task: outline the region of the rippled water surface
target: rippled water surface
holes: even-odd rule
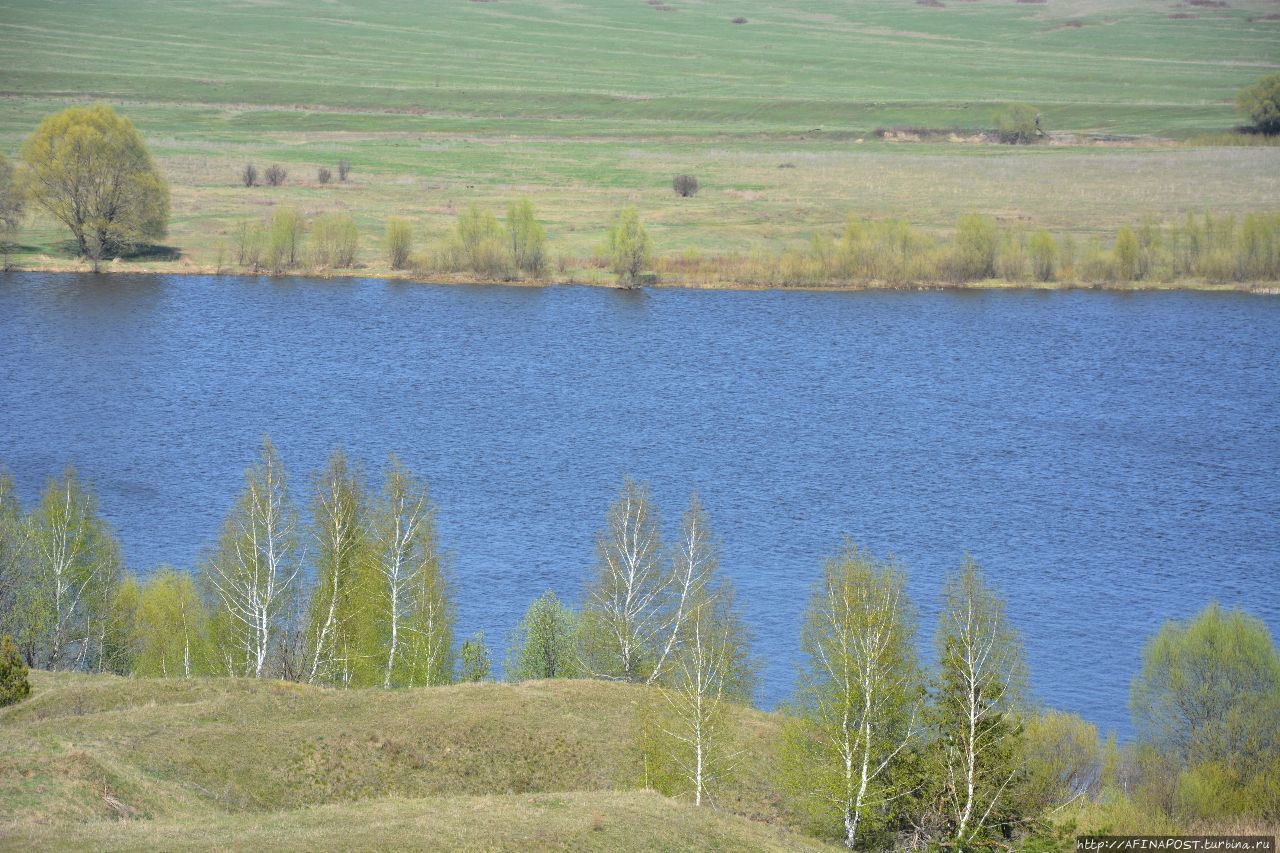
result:
[[[772,706],[790,694],[800,616],[821,562],[846,534],[907,564],[926,648],[934,625],[941,577],[969,551],[1003,592],[1025,642],[1037,698],[1128,733],[1127,690],[1144,639],[1164,618],[1188,616],[1211,599],[1246,607],[1280,632],[1280,298],[1241,295],[1069,293],[760,293],[436,286],[400,283],[17,274],[0,277],[0,453],[27,502],[70,459],[93,484],[134,568],[191,564],[215,535],[265,432],[277,441],[299,497],[331,447],[340,443],[374,473],[392,450],[431,481],[456,583],[461,634],[480,629],[500,645],[529,600],[549,588],[576,602],[593,560],[593,535],[625,472],[650,481],[667,531],[673,531],[693,489],[701,495],[722,540],[722,565],[735,580],[764,665],[758,701]]]

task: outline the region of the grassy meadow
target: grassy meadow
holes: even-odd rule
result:
[[[936,7],[903,0],[740,2],[613,0],[589,3],[523,0],[437,4],[260,2],[80,3],[4,0],[0,4],[0,151],[12,157],[42,116],[74,103],[105,99],[138,124],[172,187],[171,254],[124,265],[155,269],[208,268],[226,257],[235,223],[289,203],[310,217],[332,209],[351,213],[361,227],[361,274],[387,273],[379,244],[388,216],[412,218],[419,250],[444,238],[459,211],[474,203],[500,213],[513,198],[530,197],[547,228],[555,275],[590,281],[611,278],[588,263],[613,215],[624,205],[638,206],[660,256],[778,253],[822,231],[836,233],[850,214],[900,218],[926,229],[947,233],[960,213],[984,212],[1011,226],[1110,240],[1121,223],[1181,221],[1187,211],[1241,215],[1278,209],[1280,149],[1270,146],[1203,144],[1240,122],[1232,103],[1237,90],[1280,66],[1280,19],[1271,0],[1233,0],[1226,8],[1170,2],[1073,0],[948,2]],[[1017,148],[974,141],[1002,105],[1021,100],[1040,107],[1052,143]],[[20,237],[20,265],[75,268],[63,232],[35,216]],[[238,175],[246,162],[284,165],[290,176],[282,188],[243,188]],[[935,141],[883,141],[873,132],[894,125],[955,129]],[[350,181],[320,185],[316,168],[351,161]],[[676,172],[696,174],[703,190],[684,200],[671,191]]]
[[[155,680],[32,672],[33,697],[0,712],[0,849],[116,849],[197,848],[346,849],[414,845],[439,849],[687,849],[694,838],[702,850],[822,849],[823,845],[781,827],[776,793],[762,781],[776,752],[779,718],[743,709],[743,776],[717,800],[718,809],[700,809],[643,789],[635,742],[640,687],[594,681],[556,681],[383,691],[340,691],[287,683],[233,679]]]

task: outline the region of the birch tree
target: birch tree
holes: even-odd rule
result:
[[[270,438],[264,440],[261,463],[246,472],[246,487],[225,522],[218,548],[204,563],[204,576],[218,603],[219,654],[229,673],[261,678],[268,673],[268,659],[288,607],[301,566],[297,550],[298,516],[289,496],[284,471]]]
[[[871,834],[895,818],[911,790],[903,768],[918,740],[922,681],[914,646],[914,611],[905,591],[905,575],[890,559],[882,562],[848,542],[826,565],[802,630],[802,647],[806,657],[799,690],[797,718],[787,737],[798,801],[823,825],[838,817],[844,844],[850,849],[867,844]]]
[[[679,648],[682,629],[689,618],[691,603],[705,599],[706,586],[718,567],[717,551],[711,532],[707,515],[695,494],[690,497],[690,507],[683,520],[680,537],[673,552],[671,572],[663,587],[663,611],[659,639],[661,647],[649,679],[650,684],[661,676],[673,651]]]
[[[424,547],[421,554],[421,571],[411,587],[411,613],[404,623],[406,664],[409,686],[434,686],[452,683],[454,673],[453,633],[456,617],[449,581],[445,573],[440,554],[435,550],[433,537],[430,548]]]
[[[360,620],[374,621],[374,612],[362,612],[367,596],[362,584],[367,552],[367,508],[362,487],[341,450],[334,450],[325,469],[317,481],[313,503],[313,519],[316,554],[316,580],[309,607],[309,663],[307,681],[351,686],[354,669],[361,663]]]
[[[384,689],[399,685],[431,685],[447,683],[452,680],[452,636],[454,616],[435,523],[435,508],[426,483],[412,476],[393,455],[389,461],[382,496],[375,513],[371,531],[373,556],[380,589],[375,617],[380,626],[379,635],[384,645],[380,658],[381,680]]]
[[[653,670],[653,650],[664,626],[660,607],[668,579],[663,570],[659,529],[646,484],[637,484],[627,477],[619,496],[609,508],[604,529],[598,534],[595,578],[588,588],[585,614],[590,668],[595,675],[633,681],[646,680]]]
[[[43,661],[50,669],[93,668],[99,660],[111,595],[122,568],[119,545],[98,515],[94,496],[81,486],[73,468],[68,466],[61,481],[51,480],[30,517],[26,537],[29,563],[19,605],[30,645],[29,656],[36,657],[36,648],[43,649]]]
[[[981,569],[969,558],[946,582],[937,636],[939,671],[934,707],[943,772],[942,801],[953,842],[958,849],[975,845],[1011,818],[1003,807],[1005,795],[1021,769],[1022,729],[1015,715],[1026,673],[1019,638],[1007,621],[1002,601],[986,586]]]
[[[737,757],[732,748],[735,719],[733,703],[748,703],[753,681],[747,653],[747,635],[734,604],[732,587],[727,580],[699,585],[686,601],[688,608],[680,638],[670,658],[672,663],[661,692],[668,708],[654,723],[664,737],[660,738],[677,775],[692,793],[696,806],[701,806],[718,783],[733,770]]]

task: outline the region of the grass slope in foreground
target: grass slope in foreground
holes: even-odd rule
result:
[[[591,680],[469,685],[401,691],[337,691],[284,683],[221,679],[169,681],[33,672],[33,697],[0,713],[0,848],[137,849],[174,846],[300,849],[407,846],[467,849],[706,849],[821,849],[821,845],[778,827],[775,792],[752,782],[723,791],[719,810],[702,809],[640,789],[633,735],[640,688]],[[764,779],[777,734],[777,718],[745,709],[743,780]]]

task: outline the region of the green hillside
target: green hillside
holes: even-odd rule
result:
[[[695,838],[702,849],[806,849],[817,846],[778,827],[775,792],[749,781],[721,793],[716,809],[702,809],[641,789],[633,719],[642,689],[597,681],[467,685],[391,692],[330,690],[293,684],[224,679],[166,681],[34,672],[32,699],[0,712],[0,847],[152,848],[159,846],[330,848],[406,845],[473,849],[616,849],[621,840],[638,849],[684,849]],[[774,716],[745,710],[743,780],[764,779],[778,730]]]

